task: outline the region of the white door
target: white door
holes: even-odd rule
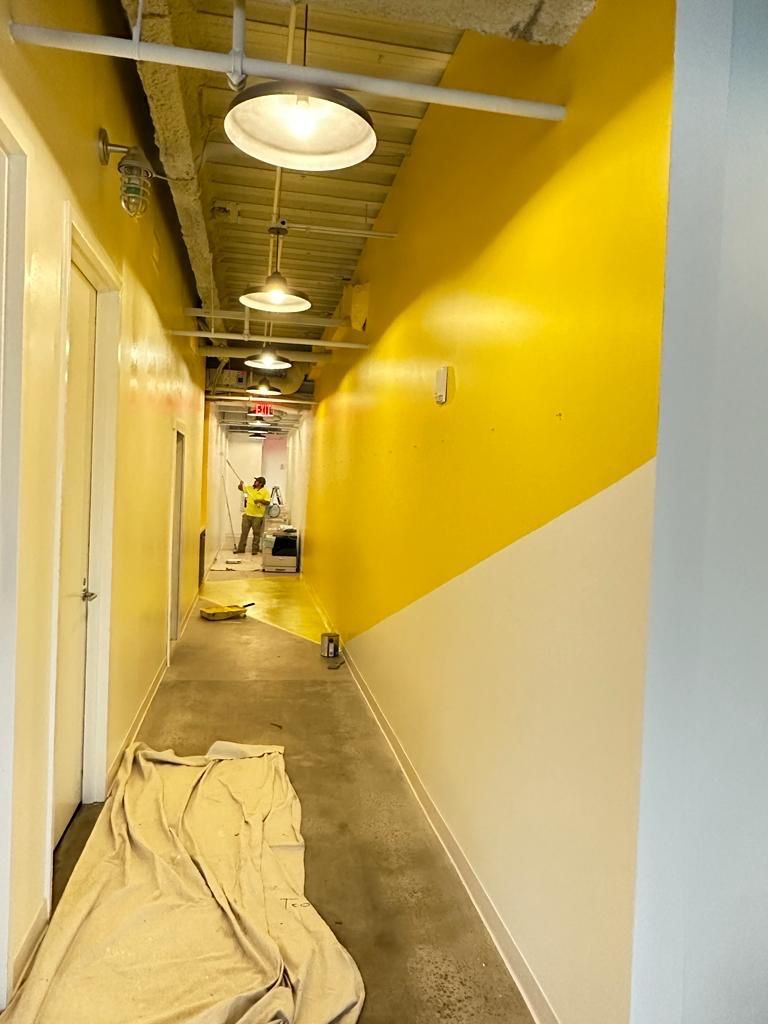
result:
[[[177,640],[180,632],[181,602],[181,556],[183,541],[184,466],[185,454],[185,437],[180,431],[176,431],[175,440],[172,518],[171,577],[169,640],[173,641]]]
[[[66,371],[66,394],[61,515],[59,601],[54,754],[54,843],[58,842],[81,801],[82,790],[87,620],[89,600],[93,599],[88,587],[94,376],[97,292],[74,264],[71,268]]]

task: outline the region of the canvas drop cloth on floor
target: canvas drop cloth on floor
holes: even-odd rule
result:
[[[126,752],[114,787],[56,911],[25,982],[2,1019],[3,1024],[355,1024],[365,999],[362,981],[353,960],[303,895],[304,873],[299,801],[287,777],[281,747],[253,747],[217,742],[205,756],[181,757],[135,745]]]

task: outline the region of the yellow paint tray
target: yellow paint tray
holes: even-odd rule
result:
[[[241,618],[246,617],[246,609],[254,604],[254,602],[250,602],[242,605],[221,605],[214,607],[200,609],[200,616],[208,620],[215,621],[230,619]]]

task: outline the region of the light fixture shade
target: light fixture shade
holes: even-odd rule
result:
[[[131,147],[118,163],[118,168],[121,178],[121,187],[120,192],[122,208],[132,217],[137,218],[142,216],[148,208],[151,189],[151,180],[154,175],[153,170],[142,150],[137,147]]]
[[[245,365],[251,367],[263,370],[268,372],[291,368],[292,364],[288,361],[278,356],[270,348],[266,348],[256,357],[245,360]]]
[[[247,307],[263,311],[277,313],[294,313],[304,311],[311,308],[311,302],[305,293],[290,288],[287,281],[283,275],[276,271],[267,278],[263,287],[241,295],[239,301]]]
[[[275,166],[296,170],[321,172],[350,167],[365,160],[374,151],[377,141],[371,118],[365,108],[354,99],[335,89],[296,83],[274,81],[243,89],[232,101],[224,120],[224,129],[231,142],[248,155]]]
[[[272,387],[266,377],[262,377],[258,384],[255,386],[249,387],[246,389],[248,393],[259,395],[278,395],[282,393],[279,389]]]

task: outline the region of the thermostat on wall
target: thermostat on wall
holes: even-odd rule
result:
[[[449,366],[440,366],[436,372],[435,381],[434,394],[435,400],[437,404],[446,404],[448,396]]]

